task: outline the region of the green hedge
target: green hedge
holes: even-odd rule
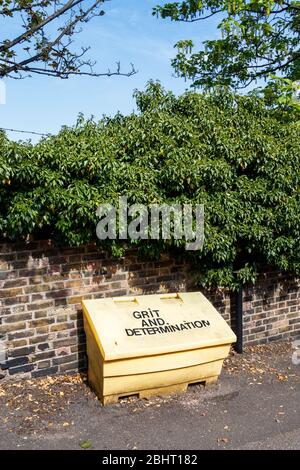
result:
[[[0,135],[0,230],[2,238],[12,240],[34,237],[52,238],[63,244],[75,245],[95,240],[96,208],[101,202],[116,202],[120,195],[127,195],[130,203],[203,203],[205,207],[205,245],[199,252],[185,252],[182,244],[174,240],[162,242],[149,241],[137,242],[143,252],[156,253],[171,249],[179,251],[196,263],[200,283],[233,286],[237,280],[254,280],[257,270],[267,265],[283,270],[300,271],[300,140],[299,123],[267,107],[257,98],[224,94],[206,95],[188,92],[178,98],[166,92],[156,83],[149,83],[145,91],[134,93],[139,111],[128,116],[103,117],[100,122],[86,121],[80,116],[74,128],[63,127],[58,135],[47,138],[35,145],[10,142],[4,135]],[[104,243],[116,253],[123,253],[118,244]]]

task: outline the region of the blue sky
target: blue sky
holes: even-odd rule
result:
[[[121,61],[122,71],[129,70],[131,61],[139,73],[130,77],[113,77],[107,78],[75,77],[65,80],[49,77],[34,76],[23,80],[5,79],[6,91],[6,105],[0,105],[0,127],[29,130],[39,132],[56,133],[62,125],[74,125],[79,112],[83,112],[86,117],[93,115],[98,119],[104,114],[115,114],[118,110],[125,114],[130,113],[135,106],[132,94],[134,89],[143,89],[149,79],[159,79],[164,87],[178,94],[189,88],[189,83],[180,78],[174,77],[170,61],[176,52],[173,46],[179,39],[191,39],[199,46],[203,40],[218,36],[216,19],[204,23],[200,22],[189,24],[160,20],[151,15],[152,7],[162,2],[158,0],[112,0],[104,4],[105,16],[94,19],[84,26],[84,30],[77,39],[80,45],[90,45],[89,57],[98,61],[95,70],[103,72],[109,68],[113,71],[116,61]],[[30,137],[23,134],[8,133],[9,137],[16,140]],[[37,137],[31,137],[34,142]]]

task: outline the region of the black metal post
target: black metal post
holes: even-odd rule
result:
[[[236,314],[236,331],[237,341],[235,345],[235,349],[237,353],[242,354],[243,352],[243,287],[241,284],[238,291],[235,296]]]

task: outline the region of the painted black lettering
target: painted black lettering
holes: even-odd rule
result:
[[[180,331],[180,329],[179,325],[171,325],[172,330],[173,332],[176,331]]]
[[[133,336],[134,335],[134,331],[131,329],[125,329],[127,336]]]
[[[167,325],[163,326],[164,327],[160,326],[159,329],[161,333],[166,333],[170,332],[169,326],[165,326]]]
[[[141,313],[138,311],[134,311],[132,314],[135,319],[140,319],[141,317]]]
[[[147,330],[149,335],[155,334],[156,333],[155,330],[157,328],[148,328]]]

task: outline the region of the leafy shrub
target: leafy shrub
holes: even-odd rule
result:
[[[149,82],[145,92],[134,92],[139,112],[126,116],[118,114],[112,118],[105,117],[98,123],[80,116],[75,127],[62,129],[58,135],[44,139],[35,145],[11,142],[0,134],[0,230],[3,238],[14,240],[29,237],[50,237],[63,244],[75,245],[95,240],[96,209],[101,202],[117,203],[119,195],[128,195],[128,203],[203,203],[205,207],[205,243],[202,251],[186,252],[178,240],[129,242],[153,253],[174,249],[195,261],[200,283],[234,286],[236,282],[254,280],[258,270],[266,265],[300,273],[300,140],[299,123],[293,118],[281,120],[279,113],[266,107],[262,100],[254,97],[223,94],[207,95],[190,92],[178,97],[164,91],[158,83]],[[114,242],[104,243],[120,254],[120,246]]]

